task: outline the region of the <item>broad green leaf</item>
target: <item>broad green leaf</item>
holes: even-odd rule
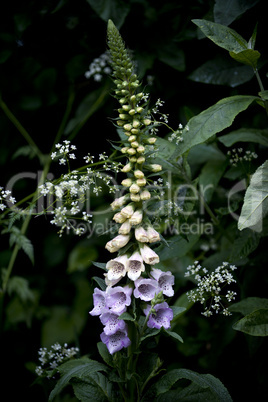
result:
[[[253,229],[259,232],[262,230],[262,221],[268,211],[268,160],[259,167],[253,175],[251,179],[249,187],[247,188],[241,213],[238,223],[238,229],[242,230],[248,227]]]
[[[101,372],[97,372],[92,374],[86,378],[81,381],[77,381],[77,379],[71,381],[75,394],[78,399],[83,402],[90,402],[94,401],[99,402],[113,401],[116,402],[115,394],[113,396],[113,385]]]
[[[196,145],[203,143],[217,133],[230,126],[233,122],[236,116],[241,112],[247,109],[249,105],[259,98],[252,96],[238,95],[230,97],[221,100],[214,105],[205,110],[198,115],[190,119],[187,125],[188,125],[189,130],[184,129],[182,136],[183,136],[183,141],[178,146],[175,152],[176,156],[181,155]]]
[[[254,311],[243,318],[237,322],[233,325],[233,329],[244,332],[245,333],[254,336],[268,336],[268,309],[260,309]]]
[[[91,374],[100,371],[107,371],[107,366],[96,361],[85,358],[80,358],[82,359],[70,360],[58,367],[58,371],[61,373],[61,377],[52,391],[49,396],[49,401],[53,400],[55,396],[59,394],[65,386],[67,386],[72,378],[82,379],[85,378]]]
[[[264,100],[268,100],[268,90],[266,90],[259,92],[258,95]]]
[[[190,370],[184,369],[173,369],[163,376],[159,380],[156,386],[158,395],[164,394],[165,392],[169,391],[172,386],[180,379],[187,379],[191,381],[200,387],[205,389],[209,389],[218,402],[231,402],[232,400],[227,390],[220,380],[209,374],[200,374]]]
[[[242,0],[244,1],[238,0],[217,0],[215,1],[214,10],[214,19],[216,23],[219,23],[227,26],[233,22],[236,18],[252,7],[256,4],[257,4],[259,0]]]
[[[200,82],[208,84],[219,85],[227,85],[234,88],[235,87],[251,80],[254,75],[254,71],[248,66],[244,66],[238,65],[230,59],[221,59],[217,59],[209,60],[194,71],[190,75],[188,78],[196,82]]]
[[[118,29],[120,29],[124,22],[124,21],[130,10],[130,6],[129,2],[126,2],[122,0],[87,0],[87,1],[100,18],[106,22],[111,19]]]
[[[98,286],[102,289],[101,290],[105,291],[107,286],[104,279],[103,278],[95,277],[95,276],[91,278],[96,282],[97,282]]]
[[[210,202],[213,194],[225,170],[228,163],[228,161],[223,162],[222,160],[217,160],[219,161],[210,161],[205,164],[202,169],[199,176],[199,185],[200,191],[205,201],[208,203]]]
[[[245,316],[257,310],[262,309],[268,309],[268,299],[266,298],[253,297],[249,297],[245,299],[244,299],[239,302],[232,304],[229,308],[230,312],[235,312],[243,314]]]
[[[237,53],[233,52],[229,52],[230,56],[235,60],[243,64],[245,64],[255,69],[257,68],[257,64],[259,57],[260,59],[260,54],[258,51],[251,49],[247,49]]]
[[[165,330],[165,333],[169,336],[181,342],[182,344],[183,342],[183,340],[181,336],[176,332],[168,330]]]
[[[227,147],[231,147],[234,144],[238,142],[251,142],[258,143],[267,147],[268,147],[268,130],[263,130],[251,128],[242,128],[235,131],[233,131],[225,135],[218,137],[218,140],[222,143]]]
[[[184,71],[185,69],[185,60],[184,53],[180,48],[180,46],[176,43],[171,43],[173,42],[169,43],[166,43],[164,47],[158,48],[158,56],[159,60],[179,71]]]
[[[135,321],[135,318],[130,314],[126,312],[125,312],[121,314],[118,318],[126,321]]]
[[[186,309],[186,307],[183,307],[174,305],[169,307],[172,309],[173,313],[173,320],[177,317],[181,315]]]
[[[183,238],[182,236],[178,235],[174,236],[169,239],[170,243],[169,244],[170,247],[168,247],[161,245],[156,249],[155,250],[159,256],[161,261],[164,261],[175,257],[179,258],[187,254],[187,253],[193,246],[198,240],[200,236],[200,234],[189,234],[188,239],[188,241]],[[190,227],[189,230],[190,232]]]
[[[112,356],[109,352],[106,346],[103,342],[98,342],[97,345],[98,351],[102,358],[105,363],[112,367],[114,367],[113,357]]]
[[[223,25],[215,23],[210,21],[199,19],[193,19],[192,22],[196,24],[206,36],[219,46],[230,52],[238,53],[248,48],[246,40],[241,37],[236,31]]]
[[[146,339],[150,337],[158,335],[160,333],[160,329],[151,329],[147,328],[147,330],[145,332],[144,336],[141,337],[141,342]]]
[[[230,261],[234,261],[239,260],[246,257],[251,253],[257,248],[259,243],[260,237],[257,233],[249,229],[246,229],[239,233],[239,234],[235,239],[233,244],[232,247],[230,255]]]

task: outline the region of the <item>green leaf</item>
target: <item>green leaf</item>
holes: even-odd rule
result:
[[[254,336],[268,336],[268,309],[259,309],[247,315],[233,325],[233,329],[244,332],[245,333]]]
[[[102,263],[93,261],[91,261],[93,265],[106,271],[106,263]]]
[[[248,66],[241,66],[234,62],[230,59],[221,59],[217,58],[206,62],[190,74],[188,78],[196,82],[200,82],[208,84],[219,85],[227,85],[233,88],[251,80],[254,75],[254,71]]]
[[[262,229],[262,221],[268,211],[268,160],[256,170],[251,179],[249,187],[247,188],[241,213],[238,223],[238,229],[242,230],[248,227],[253,229],[259,233]]]
[[[14,226],[11,227],[11,232],[9,241],[10,243],[10,247],[11,247],[15,244],[21,248],[29,258],[33,265],[34,263],[34,250],[33,246],[31,242],[26,236],[21,233],[20,229]]]
[[[183,342],[183,340],[181,336],[176,332],[168,330],[164,330],[165,334],[166,334],[171,337],[181,342],[182,344]]]
[[[264,100],[268,100],[268,90],[263,90],[265,91],[261,91],[257,94]]]
[[[164,261],[175,257],[179,258],[187,254],[187,253],[193,246],[198,240],[200,236],[200,234],[189,234],[188,239],[188,241],[183,238],[182,236],[178,235],[174,236],[169,239],[170,242],[168,247],[161,245],[157,248],[155,250],[156,252],[159,256],[161,261]]]
[[[151,329],[147,328],[147,330],[145,332],[144,336],[141,337],[141,342],[146,339],[150,337],[158,335],[160,333],[161,329]]]
[[[182,136],[183,140],[176,149],[176,156],[181,155],[196,145],[206,141],[217,133],[230,126],[233,122],[235,117],[241,112],[247,109],[251,103],[260,98],[252,96],[238,95],[222,99],[214,105],[200,113],[200,114],[190,119],[187,125],[189,130],[184,129]]]
[[[268,147],[268,130],[263,130],[251,128],[243,128],[236,130],[229,133],[225,135],[218,137],[218,140],[222,143],[227,147],[231,147],[234,144],[238,142],[251,142],[258,143],[267,147]]]
[[[244,1],[238,0],[216,0],[214,7],[214,19],[216,23],[219,23],[227,26],[233,22],[236,18],[252,7],[256,4],[257,4],[259,0],[242,0]]]
[[[251,49],[247,49],[237,53],[233,52],[229,52],[230,56],[235,60],[243,64],[245,64],[255,69],[257,68],[257,64],[259,57],[260,59],[260,54],[258,51]]]
[[[95,277],[95,276],[91,278],[99,285],[99,286],[101,290],[105,291],[107,286],[104,279],[103,278]]]
[[[18,276],[12,276],[9,280],[7,284],[7,291],[10,296],[13,292],[14,293],[19,296],[20,300],[24,302],[29,301],[33,301],[35,300],[35,296],[33,291],[29,288],[29,283],[25,278]]]
[[[135,318],[130,314],[126,312],[125,312],[121,314],[118,318],[126,321],[135,321]]]
[[[182,51],[177,43],[171,43],[173,42],[166,44],[165,42],[165,46],[160,48],[158,46],[158,56],[159,60],[179,71],[184,71],[185,69],[185,61],[184,52]]]
[[[259,243],[260,237],[257,233],[249,229],[245,229],[244,231],[240,232],[238,236],[236,237],[232,246],[231,252],[230,255],[230,261],[235,261],[246,257],[250,254],[257,248]]]
[[[156,386],[157,390],[157,395],[161,395],[170,390],[170,389],[178,380],[183,379],[187,379],[191,381],[197,385],[201,388],[209,390],[214,398],[220,402],[231,402],[232,400],[227,390],[220,380],[213,376],[209,374],[200,374],[190,370],[184,369],[173,369],[163,376],[159,380]]]
[[[268,309],[268,299],[266,298],[253,297],[249,297],[245,299],[244,299],[239,302],[233,304],[228,308],[231,312],[235,312],[243,314],[245,316],[257,310],[262,309]]]
[[[199,19],[193,19],[192,22],[196,24],[206,36],[219,46],[230,52],[238,53],[248,48],[246,40],[241,37],[236,31],[223,25],[215,23],[210,21]]]
[[[115,395],[113,395],[113,388],[112,390],[113,385],[102,373],[99,372],[92,374],[86,378],[82,381],[72,380],[72,384],[74,391],[75,395],[80,401],[85,402],[90,402],[94,401],[98,402],[115,401]]]
[[[111,19],[118,29],[120,29],[124,22],[124,21],[130,10],[130,6],[129,2],[126,2],[122,0],[87,0],[87,1],[100,18],[106,22]]]
[[[225,171],[228,161],[223,162],[222,160],[217,160],[219,161],[209,161],[203,166],[199,176],[199,187],[205,201],[208,203],[210,202],[217,185]]]
[[[186,307],[176,306],[178,305],[174,305],[169,307],[172,309],[173,313],[173,320],[182,314],[186,309]]]
[[[103,342],[98,342],[97,345],[98,350],[104,362],[108,365],[112,367],[114,367],[113,357],[112,356],[109,352],[106,346]]]
[[[67,386],[72,378],[82,379],[85,378],[91,374],[100,371],[107,371],[107,367],[105,365],[93,360],[84,357],[84,358],[73,360],[68,361],[57,368],[61,375],[61,377],[52,391],[49,396],[49,401],[53,400],[55,396],[59,394],[65,386]]]

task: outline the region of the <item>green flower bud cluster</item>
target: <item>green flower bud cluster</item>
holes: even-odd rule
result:
[[[127,178],[123,179],[121,183],[127,192],[127,196],[124,196],[112,203],[112,209],[122,209],[116,213],[113,218],[116,222],[121,224],[119,231],[120,235],[125,236],[129,234],[132,230],[138,234],[137,225],[143,225],[145,220],[143,214],[143,202],[147,201],[152,197],[149,189],[147,175],[153,173],[159,172],[163,169],[161,165],[146,163],[146,147],[154,145],[157,139],[149,135],[149,130],[152,123],[147,114],[147,99],[143,92],[139,92],[140,83],[135,72],[135,67],[125,47],[125,45],[119,32],[111,20],[109,20],[107,30],[109,51],[113,72],[114,82],[116,86],[115,91],[115,97],[119,103],[117,125],[122,128],[126,137],[121,151],[127,158],[126,164],[120,171],[127,174]],[[159,241],[159,237],[155,241]]]

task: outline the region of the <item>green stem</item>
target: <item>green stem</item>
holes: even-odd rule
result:
[[[11,256],[3,282],[2,287],[0,291],[0,329],[2,329],[3,308],[4,298],[9,278],[11,275],[20,247],[16,244],[13,249]],[[75,92],[71,91],[68,100],[66,110],[59,128],[57,133],[53,144],[52,149],[53,150],[55,145],[59,140],[62,134],[67,121],[70,114],[74,98],[74,93]],[[36,190],[33,194],[32,198],[32,202],[35,202],[38,193],[38,189],[39,185],[43,183],[48,174],[51,162],[51,158],[48,158],[43,169],[40,180],[39,181]],[[21,228],[21,234],[25,234],[28,228],[31,219],[32,213],[29,213],[26,218]],[[10,111],[11,120],[14,124],[19,123],[19,131],[21,131],[21,127],[23,132],[28,134],[27,132],[20,124],[13,114]],[[3,103],[4,102],[0,101],[0,105],[3,109]]]
[[[41,161],[43,156],[43,155],[34,141],[28,132],[22,125],[10,110],[6,104],[2,99],[0,96],[0,106],[5,114],[8,118],[14,125],[22,135],[24,138],[33,149],[35,153],[39,158]]]
[[[257,69],[254,69],[254,72],[256,76],[261,92],[265,91],[264,87],[261,80],[259,73]],[[265,107],[265,109],[268,116],[268,102],[267,100],[263,100]]]

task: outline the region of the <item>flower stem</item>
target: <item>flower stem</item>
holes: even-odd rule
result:
[[[9,278],[10,277],[17,258],[18,252],[20,249],[20,245],[16,244],[13,249],[2,285],[2,289],[0,289],[0,334],[2,330],[3,316],[3,310],[4,298],[6,291]],[[74,98],[74,94],[71,90],[68,100],[66,110],[52,146],[52,150],[60,138],[63,133],[65,126],[70,114]],[[51,162],[51,158],[47,158],[39,181],[36,189],[32,196],[32,203],[36,201],[38,190],[39,185],[43,183],[48,174]],[[13,114],[9,110],[6,106],[5,112],[8,111],[7,114],[10,119],[15,125],[21,133],[26,133],[26,139],[32,141],[31,136],[27,137],[27,132],[21,125]],[[33,213],[30,212],[23,223],[20,231],[23,236],[26,233]],[[0,99],[0,105],[3,109],[4,102]],[[41,152],[37,147],[35,151],[39,153],[43,156]],[[36,143],[32,142],[32,147]]]
[[[0,106],[5,114],[8,118],[14,125],[22,135],[24,138],[32,148],[37,156],[38,156],[41,161],[43,156],[43,155],[37,145],[34,141],[31,136],[14,115],[0,96]]]

